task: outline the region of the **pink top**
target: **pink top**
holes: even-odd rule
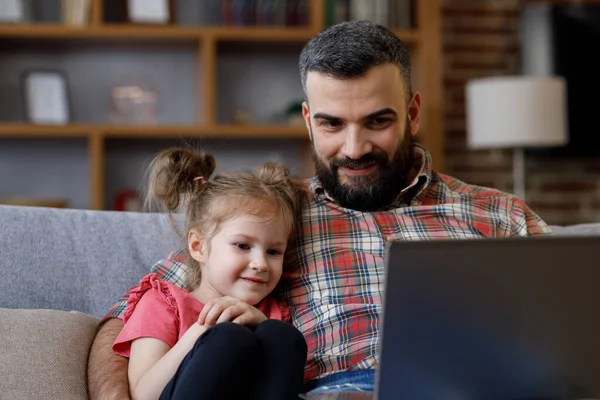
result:
[[[113,351],[121,356],[129,357],[131,344],[133,340],[143,337],[150,337],[160,339],[172,347],[197,320],[198,316],[204,305],[196,299],[186,290],[158,278],[156,274],[152,273],[145,276],[140,282],[139,286],[130,292],[125,313],[123,319],[125,325],[113,345]],[[286,306],[276,301],[273,297],[269,296],[260,302],[256,307],[270,319],[289,321],[289,312]]]

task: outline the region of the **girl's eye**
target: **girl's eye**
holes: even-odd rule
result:
[[[282,252],[278,250],[274,249],[271,249],[267,251],[267,254],[273,256],[278,256],[282,254]]]
[[[242,243],[236,243],[235,246],[242,250],[250,250],[250,246],[248,244]]]

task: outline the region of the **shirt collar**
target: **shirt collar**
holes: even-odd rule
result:
[[[414,144],[415,160],[411,172],[411,176],[414,176],[410,184],[403,189],[394,202],[390,204],[390,208],[396,208],[404,204],[414,204],[418,196],[426,189],[430,182],[432,174],[432,162],[431,155],[426,148],[419,144]],[[309,188],[310,192],[326,197],[329,201],[336,202],[325,191],[318,177],[314,177],[310,179]]]

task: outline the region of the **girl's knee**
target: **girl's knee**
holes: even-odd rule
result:
[[[289,336],[294,336],[298,335],[302,337],[301,333],[295,328],[292,324],[278,320],[269,319],[262,322],[256,329],[263,332],[267,332],[275,334],[285,334]]]
[[[215,325],[210,328],[197,339],[194,347],[200,346],[208,342],[214,343],[215,342],[231,344],[237,347],[246,346],[256,346],[256,339],[251,331],[247,327],[231,322],[223,322]]]
[[[230,322],[222,322],[215,325],[208,329],[207,332],[211,331],[214,332],[218,332],[219,335],[246,335],[252,332],[246,327],[242,325],[236,323]]]
[[[299,330],[295,328],[292,324],[277,320],[266,320],[259,325],[256,329],[256,334],[263,337],[272,338],[278,341],[284,341],[295,348],[304,349],[306,352],[307,345],[304,337]]]

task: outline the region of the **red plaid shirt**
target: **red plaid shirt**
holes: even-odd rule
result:
[[[361,212],[340,207],[325,192],[317,179],[311,179],[294,245],[289,250],[282,285],[282,292],[290,307],[292,322],[305,336],[308,346],[308,357],[305,380],[320,378],[335,372],[376,368],[384,269],[384,250],[387,241],[400,240],[459,239],[493,237],[527,236],[551,233],[549,227],[518,198],[492,189],[469,185],[454,178],[431,171],[430,154],[417,144],[416,178],[389,209],[375,212]],[[168,259],[157,263],[151,270],[171,283],[183,285],[185,271],[184,251],[171,253]],[[121,317],[125,308],[124,297],[106,317]]]

